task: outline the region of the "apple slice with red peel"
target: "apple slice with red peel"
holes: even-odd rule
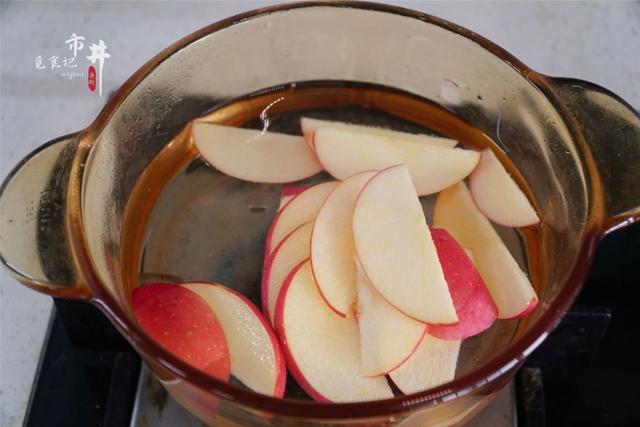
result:
[[[538,300],[537,296],[533,298],[532,298],[526,308],[515,316],[514,317],[504,318],[504,320],[507,320],[520,318],[525,316],[532,312],[537,306],[538,304]]]
[[[292,231],[301,225],[314,219],[329,194],[339,183],[335,181],[332,181],[312,186],[306,189],[297,195],[286,204],[276,215],[267,234],[265,246],[265,258],[267,258],[274,248]]]
[[[358,327],[354,318],[350,315],[344,318],[335,315],[324,302],[314,281],[309,259],[298,265],[288,277],[281,291],[276,308],[276,330],[280,338],[287,360],[287,365],[291,374],[302,388],[317,402],[356,402],[392,398],[393,394],[384,377],[366,378],[361,375]]]
[[[458,320],[443,272],[425,218],[422,208],[406,166],[398,165],[381,171],[368,181],[359,195],[355,205],[353,217],[353,234],[357,256],[366,275],[372,284],[393,306],[414,319],[428,323],[454,323]]]
[[[265,316],[274,324],[275,305],[281,288],[288,273],[298,264],[310,256],[310,243],[313,226],[313,220],[300,226],[289,234],[274,250],[265,263],[263,271],[261,290],[262,294],[262,306]]]
[[[397,387],[405,394],[417,393],[446,383],[454,379],[461,344],[461,340],[442,340],[427,334],[420,344],[418,348],[402,366],[390,373],[390,377]]]
[[[197,149],[205,160],[225,174],[246,181],[262,183],[287,183],[307,178],[320,172],[322,168],[312,151],[302,137],[292,135],[226,126],[198,121],[192,123],[192,135]]]
[[[416,350],[427,332],[427,325],[407,316],[394,307],[378,293],[369,282],[367,278],[358,266],[357,271],[357,315],[360,338],[360,343],[362,375],[369,377],[384,375],[401,366]]]
[[[185,362],[219,379],[227,381],[230,375],[230,362],[228,346],[223,329],[216,315],[201,297],[189,290],[178,285],[163,283],[145,284],[133,290],[131,297],[133,313],[145,332],[167,350]]]
[[[522,270],[489,221],[476,206],[465,184],[461,182],[447,189],[439,194],[435,204],[433,226],[447,230],[456,240],[460,244],[473,252],[475,264],[498,309],[498,319],[505,319],[521,317],[534,308],[538,301],[535,291],[526,275]]]
[[[202,298],[216,315],[225,334],[229,351],[232,374],[245,385],[256,392],[277,397],[282,397],[284,393],[286,380],[286,370],[284,356],[281,352],[279,343],[270,325],[254,304],[244,296],[233,290],[216,283],[207,283],[196,282],[181,285]]]
[[[446,325],[433,325],[429,327],[429,334],[438,338],[450,340],[462,340],[468,337],[478,334],[487,329],[495,322],[498,312],[497,308],[483,281],[482,277],[465,251],[445,229],[432,228],[431,233],[459,320],[458,324]]]
[[[314,132],[314,144],[317,156],[326,170],[337,179],[342,180],[359,172],[384,169],[399,164],[406,164],[409,171],[418,195],[426,195],[438,192],[462,180],[475,168],[480,156],[478,152],[463,149],[437,146],[433,144],[423,144],[359,132],[348,129],[329,127],[319,127]]]
[[[510,227],[522,227],[539,223],[538,216],[525,195],[512,178],[492,151],[488,148],[482,151],[481,158],[477,166],[470,176],[469,181],[469,189],[474,201],[480,210],[489,219],[495,223]]]
[[[354,260],[355,253],[352,230],[352,222],[354,207],[358,196],[362,188],[376,173],[371,171],[357,174],[340,183],[328,196],[318,214],[315,221],[311,238],[311,260],[314,277],[324,299],[330,307],[338,314],[344,317],[351,308],[356,298],[356,268]]]
[[[399,143],[413,142],[420,144],[429,144],[446,147],[454,147],[458,144],[456,140],[448,138],[422,134],[415,134],[376,127],[367,126],[342,122],[332,121],[304,117],[300,120],[303,136],[312,149],[314,149],[314,140],[313,136],[316,129],[326,127],[336,128],[350,130],[354,132],[362,133],[389,138],[395,141],[404,141]]]
[[[282,188],[281,193],[280,201],[278,209],[279,210],[287,204],[294,197],[299,194],[308,187],[303,186],[287,185]]]

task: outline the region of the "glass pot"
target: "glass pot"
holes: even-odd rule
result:
[[[11,173],[2,186],[0,200],[0,254],[4,265],[25,285],[52,296],[83,299],[96,304],[139,353],[174,398],[206,422],[235,422],[244,425],[408,425],[440,426],[461,424],[479,411],[510,378],[526,358],[557,325],[579,291],[589,269],[597,245],[603,235],[638,220],[640,211],[640,116],[618,96],[589,82],[555,78],[536,73],[493,43],[455,24],[410,10],[362,2],[308,2],[259,9],[215,23],[175,43],[148,62],[123,85],[92,124],[84,130],[51,141],[28,156]],[[537,249],[527,262],[540,299],[539,307],[518,325],[510,342],[449,383],[424,392],[382,401],[347,404],[323,404],[293,399],[275,399],[214,379],[178,360],[147,337],[132,317],[128,299],[131,289],[150,278],[140,265],[145,241],[168,230],[145,228],[163,185],[180,165],[195,157],[193,144],[173,145],[188,121],[240,95],[287,83],[320,80],[348,80],[390,86],[436,102],[496,142],[526,182],[543,223],[537,237]],[[277,188],[254,192],[267,207],[265,214],[255,216],[263,233],[278,201]],[[203,279],[195,261],[179,272],[168,271],[183,280]],[[223,191],[213,192],[210,200],[226,202]],[[167,242],[185,251],[189,242]],[[237,222],[248,218],[239,211]]]

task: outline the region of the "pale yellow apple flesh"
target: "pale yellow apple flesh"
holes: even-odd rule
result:
[[[279,204],[278,211],[283,208],[286,204],[296,196],[308,188],[308,187],[304,186],[290,185],[284,185],[281,191]]]
[[[476,206],[465,184],[461,182],[440,193],[435,204],[433,227],[445,229],[464,247],[473,252],[474,262],[484,281],[498,309],[498,318],[503,319],[518,317],[528,309],[533,301],[537,301],[537,296],[527,276],[522,270],[489,221]]]
[[[375,288],[395,307],[409,316],[422,322],[447,324],[457,322],[457,316],[422,208],[406,166],[400,165],[383,170],[370,179],[362,190],[356,202],[353,217],[353,231],[356,253],[365,273]]]
[[[455,376],[456,367],[461,344],[461,340],[442,340],[431,336],[427,334],[416,350],[403,365],[389,374],[396,386],[405,394],[415,393],[433,388],[453,380]]]
[[[196,147],[203,158],[209,163],[227,175],[246,181],[262,183],[286,183],[300,180],[319,173],[322,169],[314,154],[302,137],[278,133],[232,127],[198,121],[192,123],[192,134]]]
[[[422,134],[415,134],[376,127],[340,122],[303,117],[300,122],[303,135],[312,148],[314,144],[313,140],[313,136],[316,129],[322,127],[329,127],[350,130],[354,132],[363,133],[392,139],[394,141],[401,141],[400,144],[409,142],[413,142],[419,144],[430,144],[445,147],[454,147],[458,144],[456,140],[448,138]]]
[[[242,295],[221,285],[212,283],[189,283],[181,285],[200,296],[215,313],[224,331],[229,351],[231,366],[231,373],[246,386],[259,393],[280,397],[284,394],[286,375],[285,361],[276,337],[270,326],[256,307]]]
[[[357,314],[360,337],[360,352],[362,375],[369,377],[384,375],[401,366],[415,351],[427,332],[427,325],[409,317],[394,307],[375,290],[359,267],[357,270]]]
[[[352,221],[354,208],[358,195],[366,183],[374,176],[376,172],[363,172],[347,179],[337,186],[326,199],[315,220],[311,240],[311,259],[314,276],[323,297],[329,306],[340,315],[344,316],[351,308],[355,301],[356,291],[356,280],[355,253],[352,229]]]
[[[488,219],[499,224],[510,227],[521,227],[538,223],[539,219],[528,199],[509,174],[492,151],[488,148],[482,151],[481,158],[477,166],[470,176],[469,181],[469,189],[475,203]]]
[[[313,226],[313,220],[300,226],[288,235],[274,251],[265,263],[262,280],[262,302],[263,308],[272,325],[274,320],[274,312],[277,299],[281,288],[286,277],[295,266],[310,256],[310,243]]]
[[[469,150],[439,146],[432,144],[420,144],[413,141],[406,141],[335,127],[319,127],[314,134],[314,146],[318,157],[323,166],[335,178],[342,180],[359,172],[384,169],[397,164],[406,164],[417,192],[420,196],[435,193],[456,183],[465,178],[475,167],[480,157],[479,153]]]
[[[355,402],[392,398],[393,394],[384,377],[368,378],[361,375],[358,327],[354,318],[350,315],[345,318],[339,317],[324,303],[313,278],[310,262],[308,261],[298,267],[283,288],[276,309],[276,328],[284,348],[290,372],[300,385],[311,397],[320,402]]]
[[[338,182],[332,181],[313,186],[303,191],[292,199],[277,213],[268,232],[265,245],[265,256],[267,257],[284,238],[292,231],[299,226],[309,221],[314,220],[323,204],[329,194],[338,184]]]

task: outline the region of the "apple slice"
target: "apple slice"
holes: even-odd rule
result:
[[[353,217],[353,232],[356,252],[363,269],[372,284],[393,306],[414,319],[429,323],[453,323],[458,321],[455,310],[421,206],[406,166],[398,165],[381,171],[368,181],[362,190],[356,202]]]
[[[432,144],[421,144],[359,132],[348,129],[321,127],[316,129],[314,136],[315,149],[320,162],[331,175],[340,180],[360,172],[371,170],[379,170],[403,163],[407,165],[418,195],[428,195],[442,190],[462,180],[474,169],[480,157],[479,153],[469,150],[437,146]]]
[[[326,127],[336,128],[350,130],[354,132],[362,133],[389,138],[395,141],[403,141],[399,144],[410,142],[421,144],[429,144],[446,147],[454,147],[458,144],[456,140],[443,137],[421,134],[415,134],[387,129],[354,124],[334,121],[323,120],[303,117],[300,121],[302,132],[305,139],[312,149],[314,149],[314,140],[313,136],[317,128]]]
[[[278,209],[279,210],[287,204],[294,197],[299,194],[308,187],[303,186],[287,185],[282,188],[281,193],[280,201]]]
[[[427,334],[420,344],[418,348],[402,366],[390,373],[390,377],[399,389],[406,394],[411,394],[430,389],[451,381],[455,378],[456,367],[461,344],[461,340],[442,340]]]
[[[487,218],[496,223],[510,227],[521,227],[535,224],[539,222],[538,216],[525,195],[502,165],[490,148],[482,151],[481,158],[476,168],[469,177],[469,189],[474,201],[480,210]]]
[[[345,319],[335,315],[324,302],[314,281],[309,259],[297,266],[288,277],[281,291],[276,308],[276,330],[281,340],[290,372],[302,388],[317,402],[356,402],[392,398],[393,394],[384,377],[366,378],[361,375],[358,327],[354,318],[349,315]]]
[[[301,225],[314,219],[329,194],[339,183],[335,181],[315,185],[303,191],[292,199],[276,215],[267,234],[265,246],[265,258],[267,258],[274,248],[292,231]]]
[[[289,234],[274,250],[265,263],[263,271],[261,290],[262,294],[262,307],[265,315],[274,325],[274,311],[276,303],[280,290],[287,275],[296,265],[310,256],[310,243],[313,226],[313,220],[300,226]]]
[[[536,294],[527,277],[509,251],[489,221],[479,210],[473,200],[465,184],[461,182],[440,193],[435,203],[433,227],[446,229],[460,244],[473,252],[475,263],[498,309],[498,319],[504,319],[520,317],[532,310],[538,302]]]
[[[402,365],[415,351],[427,332],[427,325],[407,316],[394,307],[375,290],[359,267],[357,270],[357,300],[358,308],[357,315],[360,338],[362,376],[373,377],[387,374]]]
[[[311,260],[314,277],[319,287],[320,292],[327,303],[337,314],[344,317],[355,301],[356,289],[356,269],[354,261],[355,253],[352,230],[352,221],[355,202],[362,188],[377,172],[363,172],[347,179],[338,185],[326,199],[315,220],[311,240]]]
[[[156,283],[142,286],[133,290],[131,297],[133,311],[136,318],[146,333],[168,351],[185,362],[219,379],[227,381],[230,375],[230,362],[228,346],[222,326],[216,316],[203,299],[191,291],[178,285],[163,283]]]
[[[472,261],[465,251],[446,230],[432,228],[431,233],[438,255],[459,320],[458,324],[448,325],[433,325],[429,327],[429,334],[438,338],[450,340],[461,340],[479,333],[489,328],[497,318],[498,310],[480,275]]]
[[[254,304],[244,296],[233,290],[216,283],[188,283],[181,285],[194,292],[204,300],[217,316],[226,337],[229,351],[231,367],[231,374],[248,387],[256,392],[277,397],[282,397],[284,393],[286,380],[286,370],[284,357],[281,352],[278,341],[271,327]]]
[[[262,183],[286,183],[300,180],[319,173],[322,169],[315,156],[302,137],[278,133],[232,127],[198,121],[192,123],[192,135],[197,149],[205,160],[225,174],[246,181]]]

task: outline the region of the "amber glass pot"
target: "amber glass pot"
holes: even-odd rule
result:
[[[275,6],[238,15],[205,28],[175,43],[145,64],[122,86],[89,128],[45,144],[22,161],[2,184],[0,200],[0,253],[4,265],[25,285],[52,296],[83,299],[98,306],[135,348],[174,398],[206,422],[234,422],[244,425],[371,425],[444,426],[461,424],[483,407],[559,322],[581,288],[602,235],[640,219],[640,115],[619,97],[593,84],[578,80],[553,78],[535,72],[496,45],[474,33],[449,22],[406,9],[361,2],[312,2]],[[539,308],[518,325],[506,345],[494,349],[450,383],[416,394],[381,401],[349,404],[321,404],[295,398],[275,399],[212,378],[178,360],[149,339],[134,320],[129,307],[129,292],[142,281],[157,280],[142,259],[152,240],[166,279],[209,279],[218,254],[211,250],[198,259],[177,265],[175,250],[188,250],[189,239],[176,238],[163,246],[175,248],[171,258],[162,252],[162,239],[171,237],[171,221],[154,228],[147,224],[168,180],[197,155],[182,130],[190,120],[238,96],[295,81],[354,81],[396,88],[439,104],[494,142],[519,173],[542,220],[528,264],[540,298]],[[278,201],[278,188],[212,184],[212,193],[197,203],[227,206],[226,228],[232,230],[240,224],[254,234],[257,247]],[[237,193],[259,200],[265,214],[248,217],[238,206]],[[260,256],[253,260],[250,245],[240,257],[248,275],[259,272]],[[227,214],[235,205],[237,214]],[[240,289],[249,294],[256,289]]]

